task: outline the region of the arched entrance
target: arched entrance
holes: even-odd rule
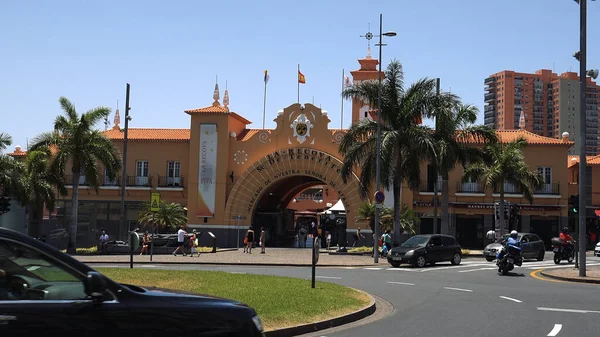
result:
[[[325,152],[308,148],[294,148],[276,151],[265,156],[249,167],[237,180],[228,196],[225,211],[225,216],[230,225],[241,225],[248,226],[256,220],[255,214],[259,211],[263,214],[286,212],[285,208],[296,194],[309,187],[319,184],[327,185],[332,189],[336,191],[346,210],[347,223],[349,227],[356,227],[356,212],[363,201],[360,195],[360,183],[357,176],[353,174],[347,183],[343,183],[340,173],[343,163],[337,158]],[[237,216],[241,216],[245,220],[237,221],[232,219]]]

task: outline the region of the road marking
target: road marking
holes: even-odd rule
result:
[[[350,269],[348,270],[358,269],[358,267],[343,267],[343,269]]]
[[[138,266],[141,266],[139,267],[150,268],[154,268],[158,267],[155,265],[147,265],[143,264]]]
[[[473,292],[473,290],[465,289],[458,288],[448,287],[444,287],[444,289],[451,290],[459,291],[468,292]]]
[[[401,282],[387,281],[388,284],[392,284],[405,285],[414,285],[416,284],[410,283]]]
[[[417,272],[418,270],[413,269],[406,267],[402,268],[388,268],[385,270],[396,271],[402,271],[413,272]]]
[[[582,314],[589,313],[600,314],[600,311],[589,310],[573,309],[550,308],[546,307],[537,307],[537,310],[542,311],[560,312],[573,313],[584,313]]]
[[[473,267],[477,267],[490,266],[487,264],[472,264],[468,265],[455,265],[443,267],[432,267],[428,269],[425,269],[419,271],[421,272],[428,272],[440,270],[453,269],[460,268]]]
[[[521,303],[523,302],[517,299],[512,298],[504,296],[499,296],[499,298],[500,298],[512,301],[517,303]]]
[[[557,336],[559,332],[560,332],[562,328],[562,324],[555,324],[554,327],[547,336],[552,337]]]
[[[473,269],[465,270],[457,271],[460,273],[471,272],[476,271],[489,270],[493,270],[497,268],[494,267],[486,267],[488,268],[483,268]]]
[[[316,278],[329,279],[337,279],[341,280],[341,277],[337,277],[321,276],[315,276]]]
[[[550,266],[543,268],[546,269],[550,269],[563,268],[567,268],[573,266],[571,265],[548,265]],[[600,263],[594,263],[592,264],[586,264],[586,267],[592,266],[596,266],[600,265]],[[532,268],[527,268],[530,269],[536,269],[539,267],[534,267]]]
[[[232,271],[234,272],[230,272],[228,273],[235,274],[248,274],[244,272],[238,272]]]
[[[373,267],[369,268],[363,268],[366,270],[381,270],[384,268],[378,267]]]

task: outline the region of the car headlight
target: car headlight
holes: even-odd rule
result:
[[[259,332],[263,332],[263,325],[261,320],[258,316],[254,316],[253,315],[252,320],[256,327]]]
[[[414,254],[414,250],[412,250],[408,251],[405,255],[407,257],[413,256]]]

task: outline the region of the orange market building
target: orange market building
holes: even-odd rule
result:
[[[372,241],[367,226],[357,220],[357,211],[364,200],[360,197],[358,177],[354,174],[345,184],[339,175],[343,159],[338,152],[338,145],[346,130],[331,128],[328,113],[311,104],[292,104],[275,115],[276,129],[249,129],[251,122],[229,108],[229,96],[226,91],[222,104],[217,93],[211,106],[184,111],[190,116],[190,127],[185,129],[129,128],[125,194],[127,227],[120,225],[121,178],[111,181],[103,174],[100,187],[96,190],[86,185],[85,178],[81,180],[79,213],[78,246],[96,245],[100,230],[105,230],[114,238],[126,240],[128,228],[139,227],[136,220],[142,203],[149,200],[153,192],[160,193],[161,200],[179,203],[187,207],[188,228],[216,234],[218,247],[235,247],[243,238],[245,230],[250,226],[266,228],[269,246],[292,246],[298,220],[297,211],[321,212],[339,200],[346,212],[331,218],[331,226],[342,229],[350,243],[357,228],[362,228],[369,245]],[[523,207],[519,230],[543,233],[543,237],[555,235],[567,216],[568,173],[563,161],[572,142],[538,136],[525,131],[497,131],[503,141],[509,141],[521,134],[532,144],[525,151],[526,159],[532,170],[542,170],[548,176],[546,187],[535,195],[534,203],[529,205],[516,190],[506,199]],[[493,224],[493,205],[498,195],[483,188],[480,183],[461,183],[462,168],[457,168],[450,176],[450,208],[448,233],[457,236],[464,247],[482,247],[484,234]],[[430,233],[436,230],[433,224],[433,182],[426,164],[422,168],[422,187],[412,192],[404,185],[401,203],[414,208],[421,218],[420,233]],[[42,227],[28,230],[32,235],[55,233],[68,228],[70,199],[69,195],[61,199],[55,212],[46,215]],[[359,60],[361,69],[351,72],[354,83],[378,78],[377,60],[369,56]],[[355,98],[352,103],[352,123],[370,117],[371,107]],[[124,133],[115,117],[116,126],[104,133],[122,151]],[[392,207],[392,194],[387,191],[386,205]],[[205,234],[200,241],[208,240]]]

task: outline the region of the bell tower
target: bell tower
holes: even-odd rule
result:
[[[369,46],[366,58],[357,60],[361,66],[359,70],[350,71],[353,78],[353,85],[363,81],[378,80],[378,72],[377,68],[379,61],[371,57],[370,48]],[[368,103],[358,99],[352,99],[352,124],[356,123],[361,120],[367,118],[371,118],[369,112],[373,108],[368,105]],[[384,73],[382,73],[382,78],[384,78]]]

